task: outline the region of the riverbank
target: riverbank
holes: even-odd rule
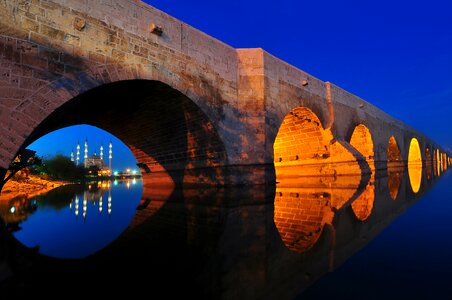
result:
[[[8,201],[18,196],[25,195],[29,198],[37,196],[41,194],[49,192],[51,190],[64,185],[71,184],[73,182],[57,181],[43,179],[37,176],[31,175],[28,178],[17,181],[13,179],[9,180],[5,185],[1,191],[0,197],[0,201]]]

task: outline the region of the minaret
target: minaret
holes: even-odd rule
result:
[[[77,167],[79,165],[80,157],[80,145],[79,141],[77,145],[76,158],[76,163]]]
[[[74,162],[74,150],[72,147],[71,156],[71,161]]]
[[[103,161],[103,145],[101,145],[100,148],[100,157]]]
[[[111,173],[112,171],[112,142],[110,139],[109,148],[109,167]]]

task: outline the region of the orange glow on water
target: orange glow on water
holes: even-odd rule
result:
[[[389,193],[392,199],[395,201],[399,193],[400,186],[402,181],[403,173],[400,169],[396,170],[392,169],[388,169],[388,185]]]
[[[421,184],[422,174],[422,159],[421,152],[418,140],[416,138],[412,138],[409,149],[408,158],[408,172],[411,186],[414,193],[419,192]]]
[[[304,252],[310,249],[315,245],[322,233],[325,224],[331,224],[334,217],[334,213],[331,207],[331,195],[320,191],[316,192],[311,190],[299,189],[278,189],[276,195],[274,205],[275,209],[274,216],[274,221],[283,242],[288,249],[298,253]]]
[[[363,221],[367,220],[370,216],[371,215],[374,203],[375,195],[375,187],[372,180],[368,185],[366,188],[357,198],[352,204],[352,209],[355,215],[358,220]]]
[[[274,207],[274,221],[277,229],[285,246],[292,251],[299,253],[305,252],[313,247],[317,242],[326,224],[331,224],[334,217],[334,212],[344,208],[345,206],[356,193],[361,181],[361,176],[339,176],[335,178],[327,176],[323,177],[306,177],[296,183],[295,181],[285,181],[278,185],[275,196]],[[287,186],[281,186],[281,184],[287,184]]]

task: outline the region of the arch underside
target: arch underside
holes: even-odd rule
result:
[[[408,173],[410,181],[411,187],[414,193],[418,193],[420,189],[422,178],[422,166],[423,168],[422,157],[419,142],[416,138],[412,138],[410,143],[408,157]]]
[[[144,183],[168,184],[172,185],[180,183],[188,184],[192,183],[223,184],[226,179],[220,168],[225,165],[227,155],[223,144],[219,137],[213,124],[195,103],[183,94],[160,82],[155,81],[133,80],[107,84],[89,91],[70,100],[50,114],[32,133],[28,138],[25,145],[29,144],[41,136],[54,130],[68,126],[79,124],[89,124],[103,129],[113,134],[123,141],[130,148],[142,170]]]
[[[274,143],[274,164],[278,183],[282,180],[287,181],[291,178],[317,176],[332,176],[334,177],[348,175],[360,176],[363,172],[363,167],[360,163],[361,159],[361,155],[347,143],[335,139],[330,129],[324,129],[320,120],[311,110],[305,107],[299,107],[292,110],[285,117],[280,127]]]
[[[404,167],[405,164],[404,164],[402,155],[399,147],[397,141],[394,136],[391,136],[388,143],[387,158],[387,167],[388,169]]]
[[[363,156],[369,167],[373,171],[375,170],[374,157],[374,145],[371,133],[368,127],[363,124],[360,124],[355,127],[350,140],[350,144]]]

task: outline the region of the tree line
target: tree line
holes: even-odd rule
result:
[[[83,180],[86,174],[86,169],[82,166],[76,166],[74,162],[68,157],[60,154],[50,158],[42,158],[37,156],[35,151],[28,149],[22,149],[9,166],[7,174],[0,182],[0,188],[4,186],[8,180],[15,178],[19,179],[25,175],[26,178],[28,174],[37,175],[45,179],[52,180],[75,181]]]

